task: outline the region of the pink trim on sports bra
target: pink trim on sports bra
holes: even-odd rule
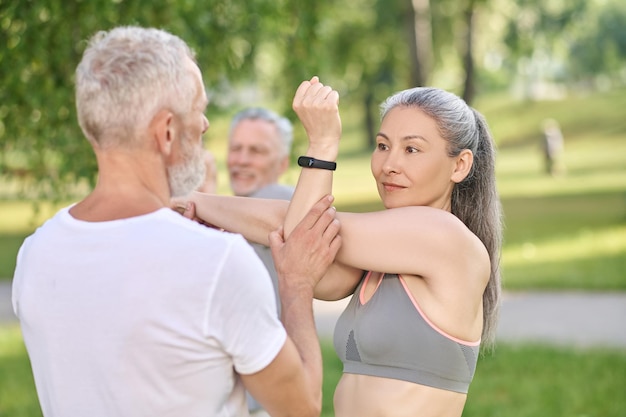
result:
[[[443,336],[458,343],[469,346],[480,346],[481,339],[475,342],[463,340],[455,337],[442,330],[430,320],[422,310],[413,295],[410,291],[403,277],[399,274],[397,274],[400,282],[410,300],[420,315],[428,325]],[[364,282],[359,293],[359,301],[362,306],[368,303],[364,301],[364,296],[365,288],[371,276],[372,271],[368,271],[368,272],[364,279]],[[374,295],[383,281],[384,273],[382,278],[379,280],[372,296]]]
[[[359,300],[361,305],[365,305],[367,303],[364,299],[364,294],[365,288],[369,280],[372,273],[372,271],[368,271],[368,272],[365,278],[364,277],[364,282],[359,293]],[[373,294],[377,291],[382,282],[382,279],[380,279],[377,284]]]
[[[418,312],[429,326],[439,333],[443,336],[458,343],[469,346],[476,346],[480,345],[481,339],[475,342],[468,341],[457,338],[449,334],[441,329],[430,320],[422,310],[413,295],[410,291],[405,281],[402,276],[398,273],[398,277],[407,295]],[[382,282],[382,279],[379,281]]]

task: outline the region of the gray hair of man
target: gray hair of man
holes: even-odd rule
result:
[[[500,301],[501,284],[499,263],[502,240],[502,212],[495,179],[495,145],[484,117],[455,94],[434,87],[418,87],[398,92],[381,104],[381,115],[382,119],[394,108],[399,106],[419,109],[434,120],[442,137],[448,142],[447,149],[450,157],[458,156],[462,150],[469,149],[473,154],[473,163],[470,173],[463,181],[455,185],[452,195],[451,210],[486,246],[491,260],[491,275],[483,296],[483,331],[482,338],[483,346],[491,348],[494,342]]]
[[[288,156],[290,153],[293,140],[293,125],[288,118],[280,116],[276,113],[268,109],[257,107],[250,107],[239,112],[232,118],[230,126],[230,133],[232,133],[239,123],[245,120],[261,120],[266,121],[275,125],[280,139],[282,156]]]
[[[127,141],[138,137],[137,133],[146,128],[154,116],[162,109],[168,109],[177,114],[184,114],[191,110],[192,100],[197,94],[197,83],[190,75],[188,61],[196,62],[194,53],[185,42],[178,37],[159,29],[126,26],[96,33],[90,40],[76,71],[76,103],[79,123],[87,139],[93,144],[103,148],[111,146],[132,146],[138,144]]]

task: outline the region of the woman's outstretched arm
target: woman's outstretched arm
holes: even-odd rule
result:
[[[456,277],[481,276],[485,274],[469,272],[476,266],[476,259],[484,258],[484,246],[452,213],[428,207],[405,207],[368,213],[336,213],[342,225],[341,234],[343,244],[335,260],[316,288],[316,298],[331,300],[339,299],[349,295],[358,282],[363,270],[381,271],[422,276],[426,280],[438,280],[442,277]],[[283,224],[289,202],[282,200],[273,200],[205,194],[196,192],[188,200],[195,203],[195,215],[203,221],[219,228],[242,234],[248,241],[268,245],[268,234]]]
[[[173,204],[174,208],[185,216],[210,226],[241,234],[249,241],[269,246],[269,233],[276,230],[283,225],[289,202],[285,200],[274,200],[244,197],[227,196],[196,192],[184,199],[176,200]],[[324,283],[316,288],[315,297],[324,300],[335,300],[343,298],[351,293],[359,279],[347,280],[347,276],[359,276],[360,271],[336,261],[328,269],[323,279]],[[193,203],[191,206],[185,207],[188,202]]]
[[[275,200],[247,197],[227,196],[194,192],[186,200],[195,203],[195,216],[212,226],[243,235],[248,241],[269,246],[268,234],[283,225],[289,202],[285,200]]]

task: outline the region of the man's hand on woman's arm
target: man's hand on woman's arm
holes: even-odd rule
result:
[[[332,262],[341,245],[340,228],[332,203],[332,196],[326,196],[313,206],[285,241],[282,229],[272,232],[269,238],[273,256],[278,274],[282,316],[282,321],[289,336],[282,350],[271,364],[259,373],[242,377],[246,387],[272,416],[317,416],[321,410],[322,388],[322,358],[313,313],[313,290]]]

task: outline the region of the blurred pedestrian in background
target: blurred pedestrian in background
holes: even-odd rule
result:
[[[543,138],[542,148],[544,156],[544,165],[546,173],[553,176],[559,175],[565,173],[565,165],[563,160],[564,146],[564,139],[558,122],[554,119],[549,118],[544,120],[542,124]]]

